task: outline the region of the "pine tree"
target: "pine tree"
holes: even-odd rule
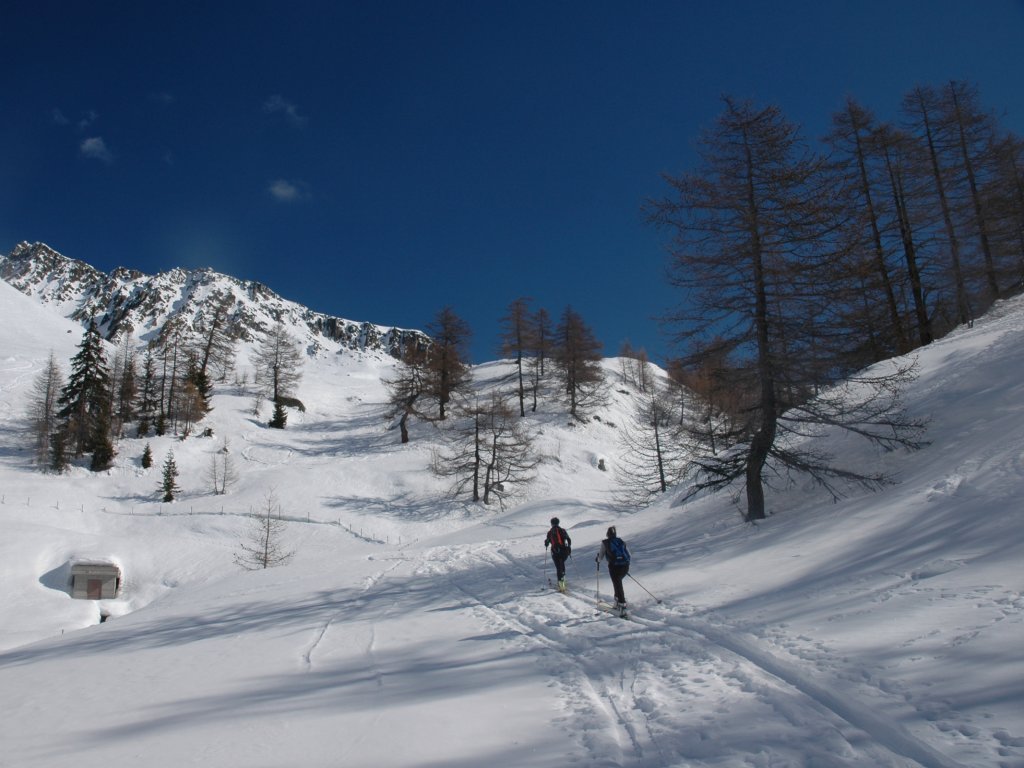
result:
[[[174,460],[173,451],[169,451],[163,466],[162,479],[159,489],[162,495],[162,502],[169,502],[174,501],[176,495],[180,490],[176,483],[176,479],[180,475]]]
[[[147,469],[151,467],[153,463],[153,458],[151,448],[149,442],[145,445],[141,460],[141,464],[142,468]]]
[[[91,320],[84,334],[78,351],[71,361],[71,373],[58,401],[58,416],[62,421],[66,435],[75,456],[94,450],[97,442],[101,442],[101,430],[97,425],[97,420],[104,419],[108,430],[111,398],[109,373],[106,364],[102,341],[95,320]]]
[[[145,436],[153,425],[157,414],[157,385],[156,362],[151,349],[147,350],[143,361],[143,376],[139,402],[138,414],[139,418],[137,434],[140,437]]]

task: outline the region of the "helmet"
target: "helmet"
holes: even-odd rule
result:
[[[550,522],[552,526],[556,526],[559,525],[559,521],[560,522],[558,517],[553,517]]]
[[[610,526],[607,531],[607,538],[613,538],[617,537],[616,526]]]

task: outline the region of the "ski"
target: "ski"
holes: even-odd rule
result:
[[[625,619],[631,619],[628,611],[624,608],[621,609],[614,605],[613,605],[600,600],[596,601],[596,605],[600,612],[606,613]]]

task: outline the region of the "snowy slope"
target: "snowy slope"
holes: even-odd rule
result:
[[[28,391],[51,346],[66,361],[80,338],[80,331],[0,282],[0,516],[0,570],[6,587],[0,602],[0,765],[23,766],[481,766],[1024,766],[1024,537],[1020,501],[1024,496],[1024,301],[1003,302],[987,317],[918,353],[921,375],[907,397],[914,413],[931,417],[930,446],[918,452],[877,455],[852,439],[834,438],[836,453],[862,464],[880,463],[900,475],[900,485],[833,504],[811,486],[771,496],[772,518],[756,526],[742,523],[728,495],[628,511],[612,502],[613,473],[597,469],[600,458],[613,468],[630,397],[617,393],[598,421],[573,428],[553,405],[535,418],[548,461],[523,503],[501,512],[446,501],[441,483],[427,472],[433,429],[419,424],[405,447],[384,417],[379,379],[391,363],[348,356],[310,360],[299,391],[307,413],[292,413],[285,432],[269,430],[252,413],[252,397],[225,387],[215,394],[211,439],[152,438],[155,468],[139,469],[142,441],[122,440],[114,469],[100,477],[79,469],[59,478],[35,472],[19,445]],[[270,488],[282,502],[294,561],[270,571],[244,572],[232,564],[251,509],[259,509]],[[610,584],[591,559],[607,525],[616,523],[634,551],[633,580],[626,583],[635,621],[622,621],[595,610],[595,593],[608,596]],[[101,603],[71,600],[64,587],[71,559],[105,555],[121,562],[128,580],[122,598]],[[553,513],[569,528],[575,543],[567,597],[549,590],[542,536]],[[209,495],[202,475],[225,436],[243,478],[227,496]],[[183,497],[169,506],[156,502],[159,466],[171,448],[182,471]],[[479,380],[495,384],[508,367],[497,362],[478,368]]]

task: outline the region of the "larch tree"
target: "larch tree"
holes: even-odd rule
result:
[[[501,319],[500,354],[515,361],[516,367],[517,391],[520,415],[525,416],[525,407],[527,374],[525,370],[525,363],[530,352],[530,341],[534,332],[531,314],[529,310],[530,298],[517,298],[509,305],[506,315]]]
[[[258,570],[284,565],[293,557],[295,551],[285,547],[283,539],[286,528],[285,521],[281,519],[281,507],[274,491],[270,489],[264,498],[264,504],[260,513],[251,515],[249,529],[246,537],[240,544],[235,559],[236,564],[247,570]]]
[[[652,382],[645,390],[637,392],[633,410],[628,421],[620,432],[620,443],[623,449],[622,458],[615,468],[616,478],[619,485],[618,500],[627,505],[646,505],[659,494],[663,494],[676,485],[684,473],[688,454],[686,440],[677,416],[671,382],[663,386]]]
[[[603,346],[579,313],[567,306],[562,315],[555,332],[552,359],[559,373],[570,415],[574,418],[581,419],[586,408],[602,401],[604,393],[604,376],[601,366]]]
[[[760,107],[726,98],[724,112],[699,141],[700,169],[667,179],[673,193],[648,205],[650,220],[673,233],[670,267],[671,281],[683,296],[669,322],[677,340],[688,352],[682,359],[692,366],[701,350],[701,342],[718,336],[723,352],[737,362],[737,385],[748,397],[740,411],[745,417],[739,433],[719,452],[696,453],[688,468],[693,477],[690,494],[706,488],[723,488],[742,479],[746,500],[746,520],[766,517],[765,488],[771,478],[806,472],[835,495],[841,493],[840,482],[857,481],[874,487],[888,478],[837,466],[832,458],[799,439],[824,426],[845,428],[887,447],[914,444],[922,426],[907,420],[898,400],[899,387],[912,375],[906,368],[859,377],[857,389],[828,389],[850,372],[842,364],[842,351],[861,330],[842,326],[830,303],[835,284],[836,221],[826,193],[830,183],[820,157],[813,153],[776,106]]]
[[[387,418],[397,418],[402,444],[408,443],[410,439],[409,422],[414,417],[427,418],[421,408],[429,392],[429,375],[427,367],[427,347],[414,344],[407,347],[403,352],[393,376],[384,378],[383,382],[388,392],[389,409]]]
[[[256,351],[255,361],[262,393],[274,403],[274,413],[269,423],[271,427],[284,429],[286,423],[287,415],[284,409],[287,404],[296,402],[295,392],[301,379],[302,355],[298,343],[288,332],[283,324],[279,322],[267,333]]]
[[[490,396],[459,408],[454,423],[445,430],[443,446],[432,453],[432,468],[435,474],[452,480],[450,494],[454,498],[468,492],[472,500],[488,505],[496,498],[501,505],[520,488],[528,484],[541,460],[534,448],[534,436],[528,425],[510,404],[509,397],[494,391]]]
[[[885,195],[884,168],[876,148],[877,122],[869,111],[850,98],[843,109],[833,115],[831,132],[826,138],[832,157],[830,172],[835,180],[835,193],[845,207],[845,257],[843,267],[854,280],[850,281],[849,311],[860,316],[855,321],[865,328],[864,357],[869,364],[910,350],[900,299],[902,286],[899,281],[898,252],[892,239],[886,237],[890,198]]]
[[[53,436],[58,428],[58,401],[64,385],[64,373],[51,350],[47,363],[34,380],[32,387],[29,411],[31,432],[33,436],[34,448],[37,463],[43,466],[50,466],[52,457],[51,453]]]
[[[554,346],[554,335],[553,324],[549,314],[545,308],[541,307],[532,315],[530,326],[532,332],[529,340],[530,356],[532,404],[531,411],[537,412],[539,392],[546,376],[546,365],[553,352]]]
[[[903,111],[908,130],[919,139],[923,146],[927,165],[917,170],[920,176],[928,176],[932,183],[932,189],[942,221],[953,284],[957,324],[969,324],[975,318],[961,246],[961,235],[957,228],[954,204],[950,197],[951,171],[948,152],[955,144],[951,126],[942,120],[942,96],[935,88],[928,86],[918,86],[908,93],[903,99]]]
[[[472,332],[468,323],[458,316],[451,307],[446,306],[439,311],[426,329],[431,341],[427,354],[426,365],[429,376],[428,381],[430,394],[438,406],[438,420],[444,421],[447,415],[446,410],[454,395],[467,393],[472,382],[472,371],[468,362],[469,358],[468,347]]]

